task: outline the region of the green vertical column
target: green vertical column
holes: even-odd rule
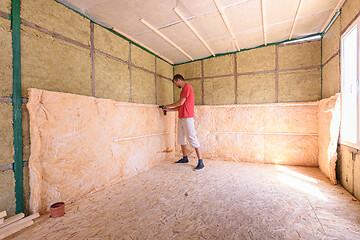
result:
[[[11,5],[11,22],[12,36],[13,58],[13,96],[12,100],[13,104],[13,119],[14,141],[14,165],[15,187],[16,209],[16,213],[24,212],[23,195],[23,160],[22,137],[22,126],[21,93],[21,53],[20,30],[20,0],[12,0]]]

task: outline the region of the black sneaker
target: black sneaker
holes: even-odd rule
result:
[[[177,164],[185,163],[189,163],[188,157],[183,157],[183,158],[175,162]]]
[[[195,168],[194,170],[196,171],[200,171],[201,170],[205,167],[202,160],[203,159],[199,159],[198,164]]]

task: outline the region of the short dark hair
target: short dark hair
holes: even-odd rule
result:
[[[175,75],[174,76],[172,81],[174,81],[172,82],[179,80],[185,81],[184,80],[184,79],[182,75],[178,74],[177,74]]]

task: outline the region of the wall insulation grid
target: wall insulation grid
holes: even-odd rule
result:
[[[339,44],[340,35],[359,14],[360,4],[355,0],[346,1],[339,16],[320,41],[293,43],[282,42],[247,50],[203,59],[173,66],[115,32],[105,29],[62,5],[50,0],[37,1],[21,0],[21,58],[22,66],[21,79],[21,95],[26,103],[27,91],[29,87],[111,99],[119,101],[140,103],[165,104],[178,99],[180,90],[173,87],[170,81],[174,73],[182,73],[193,87],[197,105],[262,103],[312,101],[329,97],[340,91]],[[3,139],[0,155],[0,169],[8,169],[13,165],[14,153],[13,141],[15,132],[12,127],[13,121],[13,108],[11,104],[16,93],[12,93],[13,78],[12,69],[12,39],[10,27],[11,23],[10,18],[11,4],[20,0],[7,0],[0,3],[0,35],[2,39],[0,47],[0,61],[3,66],[0,76],[3,81],[0,90],[0,135]],[[358,198],[360,197],[359,177],[354,175],[354,169],[360,169],[358,155],[344,147],[340,147],[340,163],[338,169],[338,174],[343,185]],[[15,184],[13,171],[2,171],[0,175],[0,192],[5,193],[0,196],[0,209],[7,210],[10,216],[21,210],[21,196],[17,193],[17,203],[15,211]],[[23,158],[26,162],[30,155],[29,117],[25,105],[22,105],[22,134]],[[24,167],[24,202],[28,211],[29,188],[28,183],[28,168]],[[17,161],[17,170],[22,165]],[[22,100],[17,95],[17,103]]]
[[[27,102],[27,89],[31,87],[49,90],[110,99],[126,102],[161,104],[170,103],[173,99],[171,78],[173,74],[173,66],[160,58],[131,42],[119,37],[113,32],[100,26],[62,5],[52,0],[43,0],[37,1],[21,0],[21,20],[19,15],[19,28],[21,23],[21,87],[16,85],[17,98],[23,97],[23,103]],[[24,103],[21,108],[17,107],[16,121],[19,122],[18,114],[22,114],[22,138],[14,145],[18,148],[23,146],[24,174],[24,180],[20,182],[22,168],[21,163],[21,157],[17,156],[19,164],[14,164],[14,151],[13,110],[12,103],[14,98],[12,83],[20,84],[20,81],[13,81],[13,60],[11,21],[10,16],[15,17],[11,12],[12,0],[8,0],[0,2],[0,61],[2,68],[0,75],[2,83],[0,89],[0,135],[2,139],[0,157],[0,210],[6,210],[9,217],[22,210],[21,202],[24,198],[25,213],[29,211],[29,176],[27,164],[30,152],[29,115]],[[24,186],[24,194],[14,185],[17,177],[17,186]],[[21,127],[14,125],[17,134],[21,133]],[[15,175],[11,168],[17,171]],[[20,57],[15,59],[20,61]]]

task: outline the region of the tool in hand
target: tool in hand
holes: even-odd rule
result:
[[[163,109],[163,112],[165,116],[167,113],[166,109],[165,111],[165,107],[166,106],[162,105],[158,107]]]

